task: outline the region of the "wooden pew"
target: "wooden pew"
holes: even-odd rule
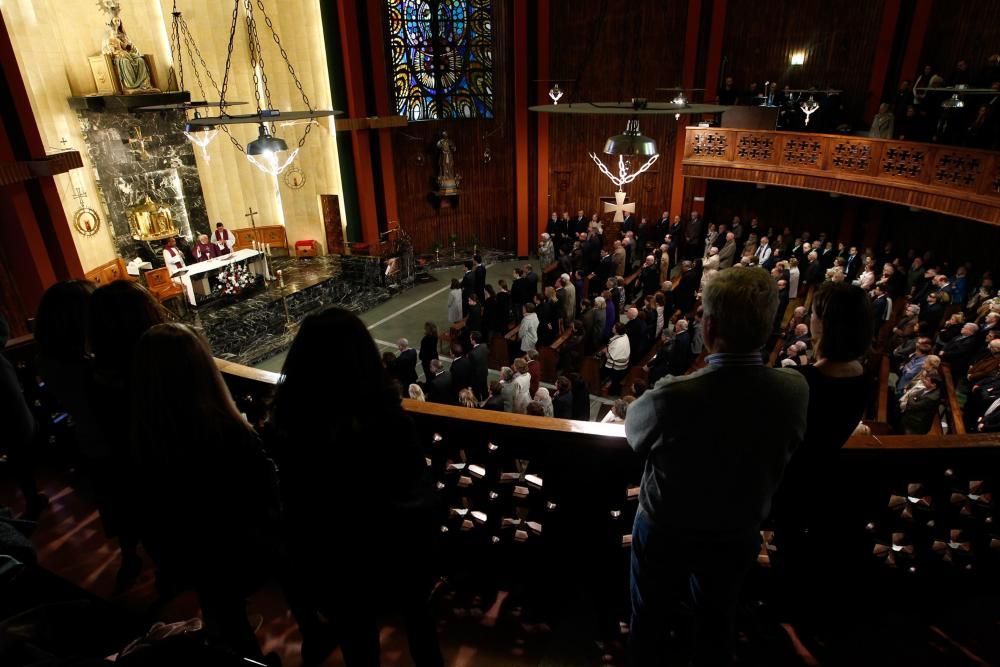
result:
[[[466,318],[451,324],[448,330],[440,334],[439,339],[439,354],[447,355],[451,355],[451,344],[456,341],[460,341],[462,337],[462,333],[465,328]]]
[[[553,343],[549,346],[538,346],[537,349],[539,355],[540,371],[541,380],[548,383],[554,383],[557,376],[558,366],[560,356],[563,346],[567,344],[573,333],[572,327],[567,327]]]
[[[875,412],[874,419],[866,422],[871,430],[872,435],[883,435],[889,432],[888,408],[890,396],[893,392],[889,386],[889,375],[890,367],[888,355],[882,354],[879,361],[879,375],[876,387],[877,394],[875,404]]]
[[[495,332],[489,343],[489,354],[488,367],[492,369],[498,370],[509,363],[509,353],[508,342],[505,336]]]
[[[553,261],[542,269],[542,281],[541,288],[543,292],[545,287],[554,285],[555,281],[561,274],[560,266],[557,261]]]
[[[951,434],[956,435],[966,435],[962,410],[959,403],[954,380],[952,374],[951,368],[948,364],[944,363],[942,365],[946,394],[945,405],[948,418],[951,425]]]
[[[662,348],[663,344],[663,339],[661,334],[651,347],[638,363],[630,367],[625,377],[622,382],[622,395],[630,394],[634,395],[634,384],[636,380],[641,380],[647,383],[649,374],[645,367],[649,364]]]
[[[580,376],[587,385],[590,393],[596,395],[600,393],[600,371],[602,362],[599,358],[593,355],[585,355],[581,361]]]

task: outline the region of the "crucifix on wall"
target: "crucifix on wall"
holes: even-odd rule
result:
[[[150,159],[150,155],[145,148],[145,142],[147,138],[143,137],[141,129],[138,127],[133,127],[130,133],[130,137],[125,143],[131,146],[138,144],[138,160],[145,160]]]

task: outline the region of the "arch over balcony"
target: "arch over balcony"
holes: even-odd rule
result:
[[[1000,153],[942,145],[851,136],[722,128],[688,127],[681,170],[685,177],[749,182],[822,191],[889,202],[1000,225]]]

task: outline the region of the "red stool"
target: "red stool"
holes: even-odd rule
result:
[[[318,253],[317,248],[316,240],[300,240],[295,243],[295,253],[297,257],[316,257]]]

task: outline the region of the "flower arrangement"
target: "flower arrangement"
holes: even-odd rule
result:
[[[255,278],[249,271],[245,263],[236,263],[229,266],[221,271],[218,276],[220,292],[224,295],[239,295],[242,291],[251,287],[255,284]]]

